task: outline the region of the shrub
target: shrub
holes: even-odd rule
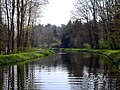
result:
[[[107,42],[102,38],[100,38],[99,43],[99,48],[102,49],[109,49],[109,45],[108,42]]]
[[[83,45],[83,49],[84,48],[90,49],[91,48],[90,44],[86,43],[84,43]]]

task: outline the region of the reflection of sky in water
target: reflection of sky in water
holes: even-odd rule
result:
[[[40,70],[42,71],[38,70],[35,70],[35,75],[36,79],[35,77],[35,83],[37,83],[37,85],[36,89],[42,88],[40,89],[44,90],[70,90],[70,85],[68,84],[68,80],[67,76],[68,78],[68,74],[67,70],[64,69],[64,70],[60,67],[53,68],[51,67],[47,68],[49,67],[45,67]]]
[[[50,67],[46,67],[42,68],[42,66],[40,70],[36,68],[35,71],[35,79],[34,84],[35,82],[36,86],[35,88],[37,89],[41,88],[43,90],[94,90],[96,88],[99,90],[103,90],[103,89],[102,87],[106,84],[104,83],[106,80],[107,79],[103,78],[103,75],[99,73],[99,75],[95,76],[92,72],[89,76],[89,67],[88,69],[85,65],[83,68],[83,74],[82,76],[84,77],[69,77],[69,71],[68,73],[67,69],[64,68],[64,70],[62,67],[58,66],[56,68]],[[106,89],[104,87],[104,89],[104,90]]]

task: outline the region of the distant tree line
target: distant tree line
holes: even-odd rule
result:
[[[53,47],[57,47],[57,48],[61,46],[61,38],[62,38],[65,26],[65,25],[58,26],[49,24],[45,25],[43,25],[39,24],[39,25],[34,27],[32,34],[33,37],[32,42],[32,46],[37,47],[46,47],[44,48],[48,47],[46,48],[50,47],[48,48]]]
[[[7,54],[14,53],[14,52],[26,50],[26,49],[31,47],[31,40],[32,36],[31,35],[33,26],[35,25],[36,21],[37,18],[40,12],[40,7],[48,3],[48,1],[46,0],[0,0],[0,54]]]
[[[101,48],[114,49],[120,49],[120,0],[77,0],[77,2],[75,4],[75,11],[72,12],[74,20],[75,19],[77,20],[71,21],[70,20],[66,26],[65,32],[64,36],[62,40],[63,44],[62,46],[65,47],[89,47],[95,49]]]

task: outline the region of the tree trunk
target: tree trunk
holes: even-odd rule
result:
[[[89,24],[88,18],[86,18],[87,22],[87,27],[89,35],[90,44],[92,49],[94,48],[93,41],[93,40],[92,36],[93,38],[92,34]]]
[[[7,41],[7,54],[10,54],[10,35],[9,22],[9,14],[8,7],[7,0],[5,0],[6,5],[6,9],[7,19],[8,28],[7,26],[8,34],[8,35],[7,38],[8,36]]]
[[[19,2],[20,4],[19,0],[17,0],[17,49],[19,52],[20,48],[20,25],[19,27],[20,23],[20,19],[19,21],[20,17],[20,13],[19,6],[20,8]]]
[[[21,39],[23,39],[23,34],[24,36],[23,31],[24,19],[24,0],[21,0],[21,16],[20,29],[20,49],[23,50],[23,41],[25,41]]]
[[[1,4],[1,0],[0,1],[0,55],[2,52],[2,11]]]
[[[13,8],[12,9],[12,15],[11,26],[12,38],[12,52],[14,52],[14,19],[15,7],[15,0],[13,0],[12,3]]]
[[[91,0],[91,2],[93,13],[92,11],[93,19],[93,24],[94,36],[95,44],[94,42],[95,46],[94,48],[97,49],[99,48],[99,38],[98,31],[97,18],[96,19],[97,15],[97,9],[96,2],[98,1],[94,0]]]

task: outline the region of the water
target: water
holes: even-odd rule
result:
[[[29,63],[16,65],[6,66],[1,66],[0,69],[0,90],[120,90],[120,74],[119,72],[115,72],[115,68],[113,68],[111,62],[110,64],[110,60],[102,56],[92,54],[84,53],[71,53],[67,54],[63,53],[65,54],[60,54],[48,57],[44,59]]]

